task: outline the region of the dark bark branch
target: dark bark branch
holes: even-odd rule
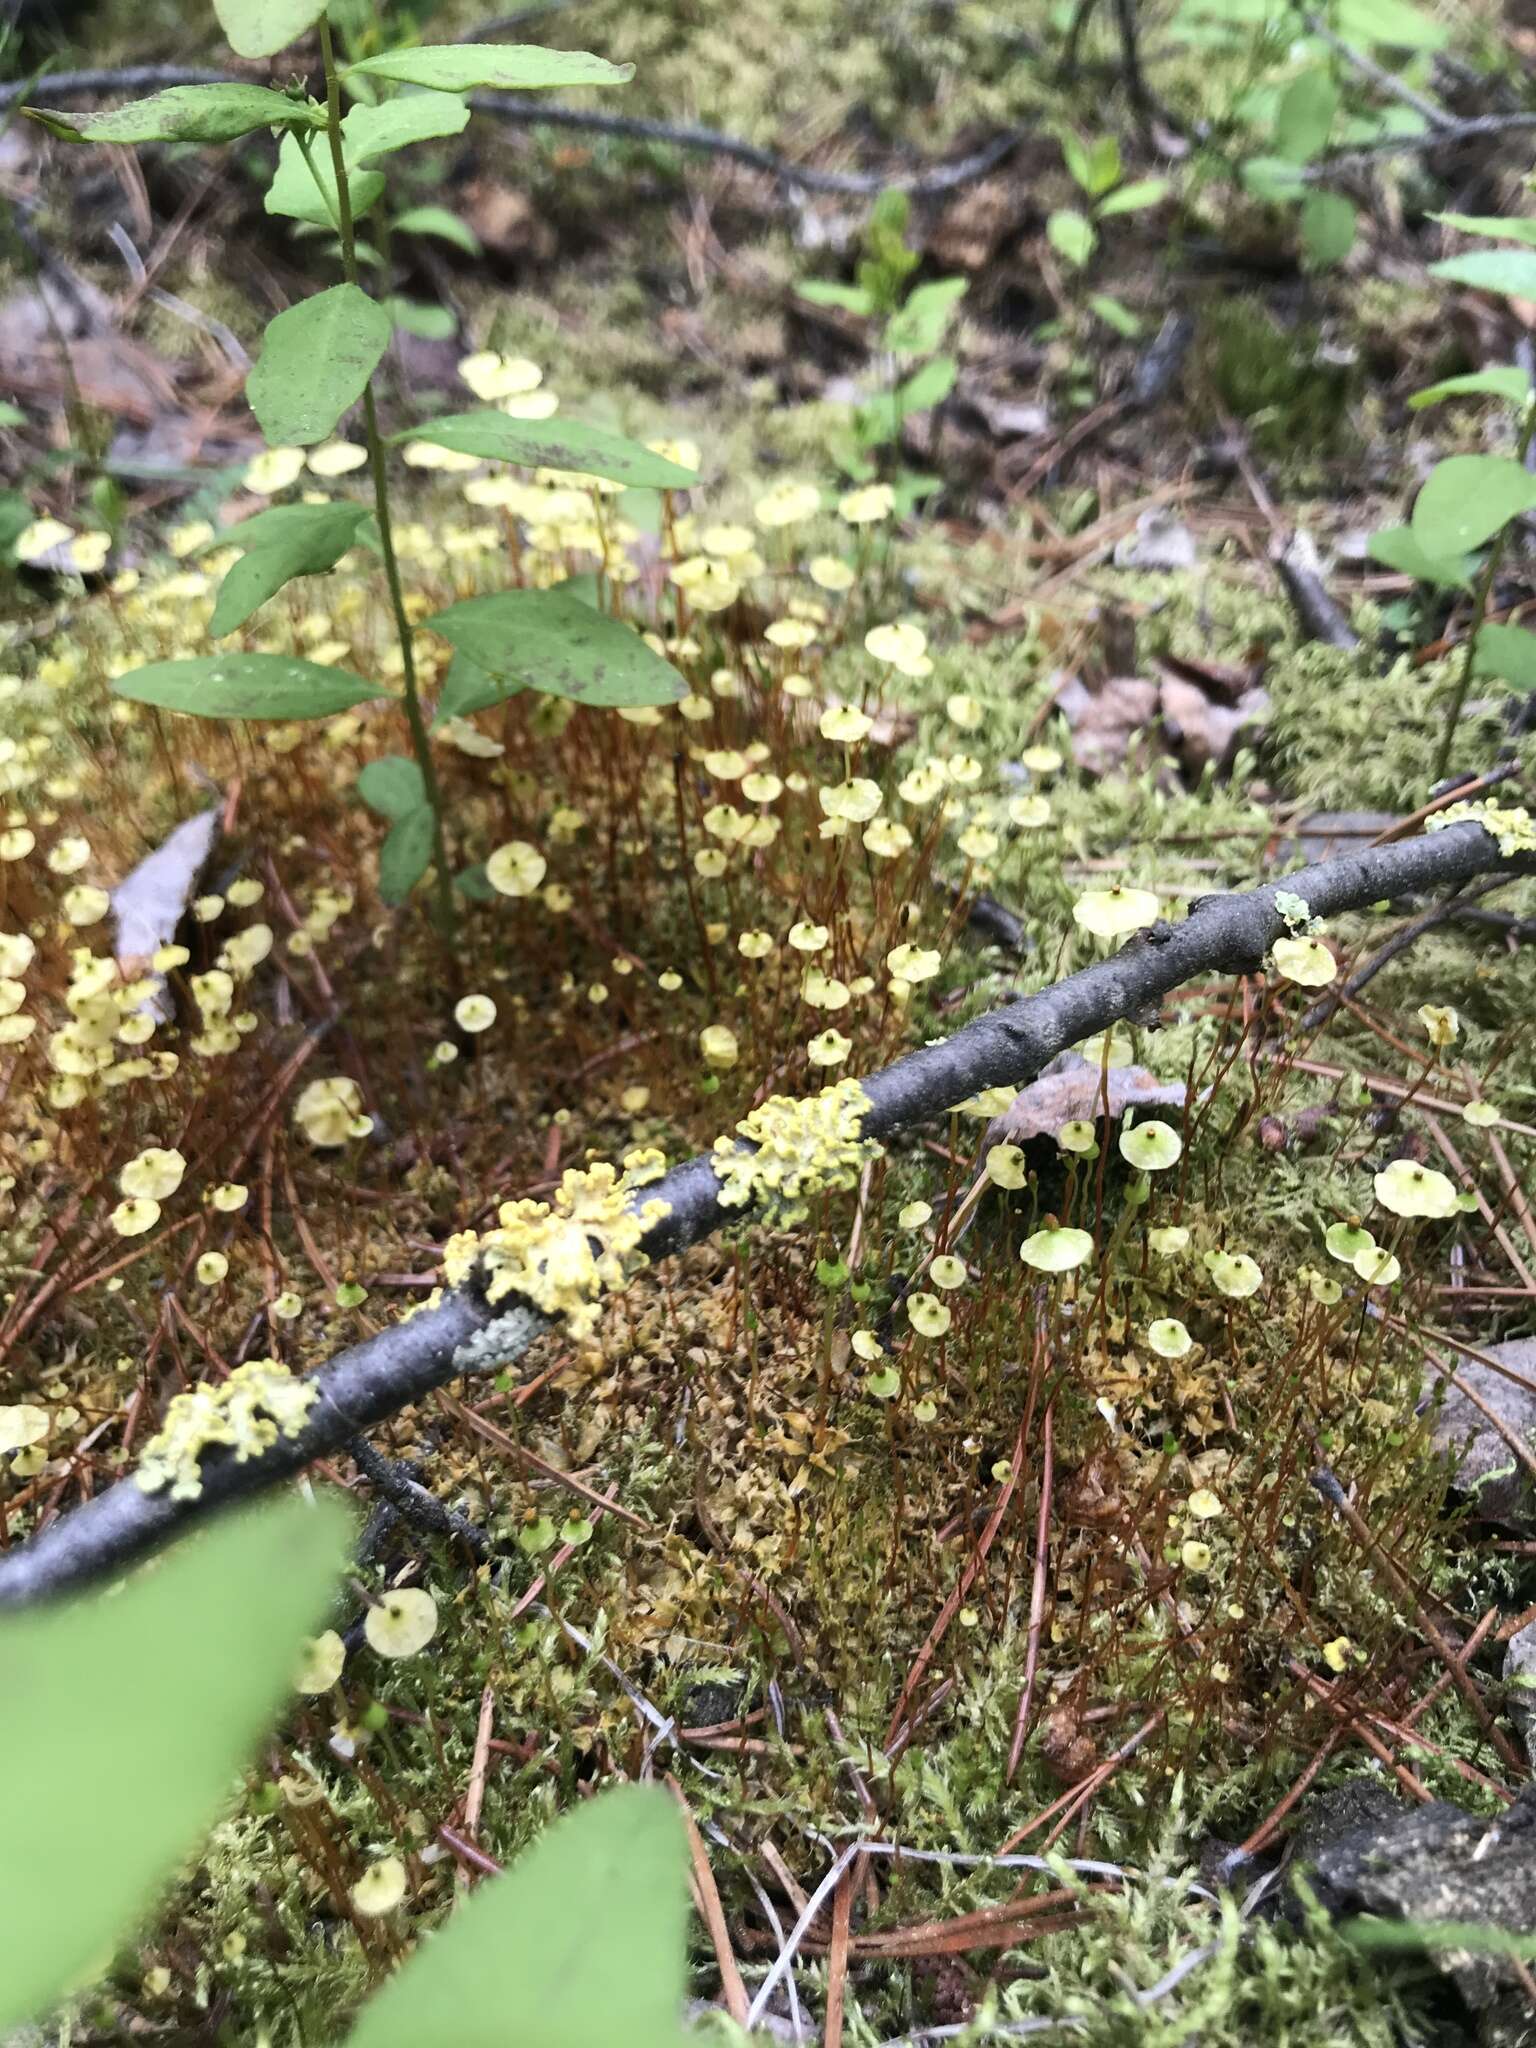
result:
[[[986,173],[1011,152],[1022,138],[1018,132],[1008,132],[967,156],[933,170],[910,173],[820,171],[801,166],[735,136],[695,124],[680,124],[566,106],[537,94],[470,94],[473,109],[512,124],[552,127],[646,141],[729,158],[772,177],[787,190],[867,197],[893,187],[918,198],[943,194]],[[0,110],[28,98],[43,106],[63,98],[154,92],[176,86],[228,83],[232,75],[224,70],[163,65],[44,74],[36,79],[0,85]]]
[[[1273,905],[1277,889],[1302,897],[1315,917],[1329,918],[1378,901],[1461,885],[1478,875],[1530,873],[1536,857],[1505,858],[1481,824],[1465,823],[1410,840],[1361,850],[1248,891],[1197,899],[1181,924],[1157,924],[1110,957],[1049,988],[987,1013],[940,1043],[920,1048],[862,1082],[870,1103],[864,1134],[881,1140],[943,1113],[986,1087],[1027,1083],[1060,1051],[1153,1005],[1195,976],[1257,972],[1270,945],[1287,927]],[[469,1288],[343,1352],[313,1376],[321,1394],[301,1435],[242,1465],[217,1452],[205,1459],[203,1494],[189,1502],[145,1492],[126,1478],[0,1557],[0,1609],[21,1607],[121,1568],[220,1505],[264,1490],[319,1457],[346,1448],[358,1434],[462,1373],[497,1367],[518,1357],[550,1324],[524,1305],[492,1309]],[[707,1154],[689,1160],[643,1192],[671,1206],[644,1241],[648,1256],[660,1259],[705,1239],[725,1220],[719,1185]]]

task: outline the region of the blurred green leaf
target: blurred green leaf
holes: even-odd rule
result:
[[[295,719],[331,715],[364,701],[388,695],[386,691],[344,671],[291,656],[264,653],[242,654],[233,653],[155,663],[115,678],[112,687],[117,694],[167,710],[204,717],[254,719]]]
[[[43,1611],[0,1618],[0,1752],[10,1761],[0,1851],[0,2035],[39,2015],[101,1969],[210,1825],[282,1697],[305,1630],[316,1624],[348,1551],[350,1523],[340,1507],[287,1498],[259,1511],[220,1520],[120,1587]]]
[[[621,1785],[553,1823],[507,1873],[479,1886],[464,1905],[365,2006],[346,2048],[536,2048],[682,2048],[682,2009],[686,1984],[687,1854],[679,1816],[671,1800],[658,1787]]]
[[[105,112],[89,113],[60,112],[29,106],[21,110],[60,139],[73,142],[131,144],[164,140],[218,145],[273,126],[313,127],[324,123],[324,108],[257,85],[229,84],[172,87],[150,97]]]

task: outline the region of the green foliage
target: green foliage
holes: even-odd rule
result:
[[[310,102],[256,85],[234,84],[171,87],[149,98],[98,115],[78,114],[28,107],[22,110],[62,141],[122,144],[168,141],[211,144],[229,142],[262,129],[303,126],[311,128],[324,123],[324,110]]]
[[[1453,396],[1474,395],[1496,396],[1516,405],[1523,404],[1532,392],[1529,374],[1517,365],[1491,367],[1481,371],[1446,378],[1410,396],[1408,402],[1410,409],[1419,410]]]
[[[633,66],[614,64],[588,53],[559,51],[536,46],[477,44],[437,45],[392,51],[351,65],[347,74],[422,86],[450,93],[481,89],[514,90],[621,84],[633,77]]]
[[[221,719],[298,719],[327,716],[388,693],[356,676],[294,656],[233,652],[157,663],[129,672],[114,683],[117,694],[170,711]]]
[[[325,12],[325,0],[214,0],[214,9],[224,34],[237,54],[250,59],[271,56],[306,33]]]
[[[460,452],[531,467],[551,467],[621,482],[633,487],[686,488],[699,480],[694,472],[611,431],[573,421],[517,419],[492,409],[435,418],[393,437],[397,441],[421,441]]]
[[[452,93],[419,92],[400,95],[373,105],[358,103],[346,114],[341,125],[344,158],[348,171],[421,141],[458,135],[467,124],[470,111],[466,102]]]
[[[297,136],[285,135],[280,143],[277,170],[264,198],[264,211],[276,217],[290,218],[311,227],[339,232],[339,203],[333,163],[325,149],[301,149]],[[385,176],[376,170],[359,170],[348,178],[349,199],[354,220],[364,218],[384,194]]]
[[[426,236],[445,241],[471,258],[478,258],[482,252],[481,242],[471,227],[448,209],[438,206],[420,206],[407,209],[393,219],[393,233]],[[448,334],[454,332],[454,323],[449,315]]]
[[[362,504],[340,503],[271,507],[223,533],[221,540],[246,550],[224,577],[208,630],[216,638],[235,631],[263,604],[294,577],[330,571],[358,537],[358,529],[370,515]]]
[[[677,1810],[659,1787],[620,1787],[553,1825],[506,1875],[479,1889],[466,1908],[369,2002],[348,2043],[353,2048],[569,2048],[681,2048],[679,2016],[685,1984],[686,1854]]]
[[[426,803],[426,790],[421,771],[416,762],[403,756],[391,755],[377,758],[364,766],[357,778],[357,790],[366,803],[381,815],[397,822]]]
[[[335,1507],[316,1508],[292,1499],[222,1522],[122,1589],[0,1623],[0,1746],[14,1763],[0,1848],[0,1919],[7,1932],[0,1958],[0,2032],[40,2014],[99,1968],[205,1828],[278,1701],[303,1630],[314,1621],[345,1555],[347,1518]]]
[[[1457,455],[1436,464],[1416,499],[1412,518],[1413,535],[1428,556],[1442,559],[1477,547],[1516,517],[1536,505],[1536,479],[1515,458],[1483,455]]]
[[[1536,296],[1536,250],[1518,249],[1477,251],[1430,265],[1431,274],[1439,278],[1512,297],[1528,299]]]
[[[910,209],[906,194],[894,191],[881,194],[866,225],[857,285],[811,280],[797,286],[798,294],[809,303],[834,307],[865,318],[884,316],[877,343],[889,366],[888,388],[850,409],[848,429],[830,443],[833,457],[850,478],[862,481],[877,475],[876,452],[899,447],[905,420],[944,401],[959,377],[955,358],[937,353],[957,306],[968,288],[966,279],[955,277],[933,280],[905,292],[905,284],[920,259],[904,240]],[[898,469],[895,480],[898,502],[910,503],[933,482]],[[898,366],[917,361],[921,367],[902,378]]]
[[[674,702],[683,692],[682,678],[633,629],[593,609],[559,585],[544,591],[520,589],[464,600],[424,621],[493,679],[594,706],[627,707]]]
[[[354,284],[344,282],[303,301],[279,315],[269,324],[262,353],[247,379],[247,398],[270,445],[312,446],[325,439],[361,395],[389,342],[392,327],[386,312]]]
[[[1066,167],[1088,203],[1088,211],[1075,207],[1055,209],[1046,219],[1047,240],[1074,272],[1086,270],[1100,244],[1100,223],[1109,218],[1150,208],[1167,197],[1169,186],[1161,177],[1122,183],[1123,165],[1118,140],[1109,134],[1086,143],[1070,129],[1063,129],[1058,136]],[[1086,302],[1091,310],[1119,333],[1135,332],[1139,323],[1116,301],[1095,293]]]

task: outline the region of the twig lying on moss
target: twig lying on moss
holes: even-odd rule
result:
[[[1365,166],[1399,155],[1431,156],[1464,143],[1536,127],[1536,111],[1518,111],[1467,118],[1414,135],[1397,135],[1369,144],[1343,149],[1315,160],[1297,173],[1300,183],[1322,183],[1341,171]]]
[[[1536,854],[1504,851],[1479,821],[1467,820],[1412,840],[1367,849],[1309,867],[1253,890],[1198,898],[1179,925],[1157,924],[1113,955],[1032,996],[1005,1005],[864,1079],[863,1138],[879,1141],[945,1112],[990,1086],[1025,1084],[1058,1053],[1119,1021],[1143,1017],[1184,982],[1212,973],[1257,973],[1268,947],[1289,928],[1274,902],[1278,890],[1303,899],[1314,917],[1327,918],[1419,891],[1454,887],[1482,874],[1536,872]],[[241,1463],[215,1449],[202,1461],[203,1485],[194,1499],[179,1499],[126,1478],[0,1557],[0,1609],[21,1607],[124,1567],[215,1507],[268,1488],[464,1372],[510,1364],[552,1325],[538,1310],[516,1303],[490,1304],[474,1283],[340,1354],[311,1377],[314,1394],[301,1428]],[[667,1205],[642,1238],[642,1250],[654,1261],[698,1243],[742,1210],[725,1208],[713,1158],[706,1152],[646,1186],[643,1197]]]
[[[679,124],[570,107],[536,94],[471,94],[471,108],[512,124],[559,128],[645,141],[729,158],[769,175],[788,190],[869,197],[891,187],[919,198],[941,195],[979,177],[1004,159],[1023,140],[1020,131],[1010,131],[969,155],[934,170],[910,173],[819,171],[796,164],[741,138],[695,124]],[[228,71],[165,65],[55,73],[0,86],[0,110],[32,94],[45,103],[60,98],[160,91],[171,87],[232,82]]]

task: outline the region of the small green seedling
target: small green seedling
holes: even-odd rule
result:
[[[1047,218],[1046,233],[1052,247],[1074,273],[1086,271],[1099,245],[1102,223],[1110,218],[1158,205],[1168,194],[1168,181],[1158,177],[1122,183],[1123,167],[1119,143],[1113,135],[1105,135],[1086,143],[1071,130],[1063,130],[1058,137],[1068,171],[1084,196],[1086,207],[1057,209]],[[1089,308],[1116,331],[1129,337],[1139,331],[1139,322],[1131,312],[1106,294],[1095,294],[1088,299]]]
[[[853,409],[849,432],[832,443],[833,456],[850,479],[863,482],[877,475],[879,453],[898,449],[907,418],[940,404],[953,390],[959,371],[954,355],[942,352],[943,339],[968,282],[951,276],[905,289],[921,258],[905,241],[911,205],[903,192],[887,191],[877,201],[865,230],[864,247],[854,285],[812,280],[798,286],[799,296],[812,304],[833,307],[881,324],[877,341],[883,389]],[[905,509],[933,487],[936,480],[899,472],[895,479],[898,502]]]
[[[1461,398],[1493,399],[1509,413],[1512,452],[1456,454],[1436,463],[1417,495],[1409,525],[1383,530],[1370,538],[1373,557],[1433,587],[1472,590],[1472,607],[1436,765],[1437,777],[1448,772],[1460,717],[1474,675],[1499,680],[1521,692],[1536,688],[1536,634],[1519,625],[1488,622],[1488,613],[1500,565],[1514,527],[1536,509],[1536,478],[1526,462],[1536,435],[1536,394],[1526,369],[1510,363],[1444,379],[1412,396],[1413,409]],[[1516,298],[1536,290],[1536,221],[1446,214],[1433,217],[1466,233],[1515,243],[1516,247],[1480,249],[1433,265],[1433,275]]]
[[[408,438],[514,465],[543,466],[665,491],[693,484],[693,472],[615,434],[576,423],[512,418],[491,409],[433,418],[387,438],[379,423],[374,380],[396,324],[389,309],[363,289],[363,269],[375,255],[359,228],[387,192],[382,162],[413,143],[459,134],[469,118],[468,92],[626,83],[632,70],[587,53],[475,43],[401,47],[339,65],[326,0],[217,0],[216,10],[233,49],[244,58],[268,58],[315,28],[324,68],[325,99],[246,83],[175,87],[104,114],[80,115],[33,106],[24,110],[57,137],[76,143],[222,145],[266,131],[280,143],[266,208],[334,239],[344,278],[274,317],[245,393],[269,447],[309,448],[328,439],[351,409],[360,407],[372,499],[272,507],[222,537],[244,550],[221,584],[212,623],[216,638],[236,633],[293,578],[328,573],[359,545],[379,554],[400,652],[401,697],[413,757],[372,764],[359,793],[391,823],[381,859],[380,893],[398,903],[431,871],[438,922],[446,938],[455,924],[455,874],[393,531],[388,464],[394,447]],[[671,702],[684,693],[682,679],[628,625],[559,588],[477,597],[424,622],[463,649],[480,706],[527,687],[600,707]],[[378,683],[296,657],[238,650],[152,664],[117,680],[120,694],[162,709],[222,719],[317,718],[390,693]],[[439,208],[396,216],[396,231],[447,233]],[[896,258],[882,242],[875,265],[885,277]]]

